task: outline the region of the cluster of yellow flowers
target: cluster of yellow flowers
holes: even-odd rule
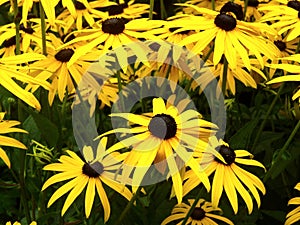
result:
[[[255,89],[259,85],[272,89],[271,84],[292,81],[300,81],[300,37],[300,2],[296,1],[274,0],[266,3],[257,1],[240,1],[228,2],[224,1],[192,0],[178,4],[177,14],[164,20],[153,20],[153,11],[149,4],[136,3],[132,1],[115,3],[107,0],[73,0],[52,1],[17,0],[14,5],[10,5],[10,10],[14,15],[14,22],[0,27],[0,85],[31,107],[40,112],[41,105],[36,93],[39,89],[47,90],[49,107],[53,105],[55,100],[62,102],[68,101],[70,96],[74,95],[86,71],[94,64],[104,64],[101,75],[93,74],[95,80],[100,79],[105,81],[99,93],[88,92],[87,99],[92,106],[91,98],[95,96],[100,102],[99,108],[109,107],[116,101],[123,85],[147,76],[164,77],[177,84],[189,84],[192,91],[200,87],[200,94],[213,80],[218,79],[217,95],[232,96],[236,94],[236,79],[246,86]],[[129,201],[137,194],[146,183],[144,179],[150,179],[154,173],[166,179],[172,179],[171,198],[175,197],[178,203],[167,218],[160,223],[165,224],[182,219],[184,224],[216,224],[215,220],[230,224],[234,223],[220,214],[219,202],[224,191],[235,215],[239,208],[239,195],[244,201],[250,215],[252,212],[254,199],[259,208],[261,204],[260,194],[266,194],[265,186],[259,178],[246,170],[246,166],[255,166],[266,170],[262,164],[254,159],[254,155],[245,150],[233,149],[217,135],[219,129],[217,125],[204,119],[198,111],[188,107],[189,99],[178,99],[174,93],[165,100],[160,96],[153,98],[150,112],[136,113],[111,113],[111,118],[123,118],[131,128],[119,127],[103,133],[94,140],[98,147],[87,145],[82,148],[84,161],[74,152],[69,150],[57,162],[45,166],[44,170],[58,172],[47,180],[42,187],[42,191],[59,182],[70,180],[54,192],[48,203],[48,207],[69,192],[61,211],[62,217],[85,188],[85,216],[90,217],[97,192],[104,210],[103,222],[109,221],[111,210],[109,200],[104,186],[110,187]],[[184,62],[177,51],[171,47],[170,43],[202,58],[212,73],[205,73],[194,80],[182,71],[191,68],[188,61]],[[17,140],[1,134],[17,132],[28,133],[22,129],[14,127],[21,123],[14,120],[4,120],[5,113],[0,113],[0,145],[26,149],[26,146]],[[99,61],[100,56],[108,54],[115,49],[116,58],[121,68],[118,75],[104,62]],[[184,203],[184,199],[192,190],[205,189],[210,193],[211,203],[202,198],[188,199],[188,203]],[[287,214],[286,225],[292,224],[300,220],[300,206]],[[120,134],[122,139],[109,146],[107,135]],[[11,166],[9,158],[5,151],[0,146],[0,157],[9,168]],[[141,61],[140,65],[127,65],[132,55]],[[300,205],[300,201],[297,197],[291,199],[288,204]],[[141,40],[157,41],[157,46],[144,44]],[[295,90],[292,99],[296,101],[300,96],[300,90]],[[152,61],[154,55],[154,51],[160,62]],[[32,14],[40,4],[38,15]],[[62,6],[63,11],[55,10],[55,6]],[[0,4],[9,5],[8,1],[3,0]],[[22,6],[22,16],[17,12]],[[300,190],[299,183],[295,189]]]

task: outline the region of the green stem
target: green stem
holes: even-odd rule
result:
[[[186,225],[188,219],[194,210],[197,204],[203,193],[203,188],[201,188],[198,193],[195,199],[195,200],[192,205],[184,219],[181,224],[182,225]]]
[[[266,182],[270,177],[271,176],[274,169],[277,165],[282,160],[282,156],[287,149],[290,144],[292,141],[294,137],[298,131],[300,127],[300,120],[299,120],[293,130],[288,139],[285,143],[281,150],[279,152],[274,163],[272,165],[268,172],[266,174],[264,178],[264,182]]]
[[[152,20],[153,18],[154,3],[154,0],[150,0],[150,4],[149,15],[149,19]]]
[[[211,0],[212,8],[212,10],[215,10],[215,0]]]
[[[20,38],[21,40],[20,35],[20,19],[18,13],[19,15],[18,6],[17,0],[13,0],[14,16],[14,20],[16,32],[16,55],[19,55],[20,53]]]
[[[244,3],[244,13],[243,11],[244,17],[244,19],[245,21],[247,9],[249,0],[245,0]]]
[[[284,87],[284,82],[280,87],[276,95],[268,109],[268,110],[258,130],[255,138],[253,144],[252,149],[253,151],[256,146],[260,138],[261,134],[270,115],[276,103],[279,98],[282,91]]]
[[[222,92],[224,96],[225,99],[226,93],[226,86],[227,80],[228,66],[228,62],[225,56],[223,62],[223,67],[222,82]]]
[[[126,215],[130,209],[131,207],[134,203],[135,202],[139,195],[140,189],[141,191],[142,186],[139,186],[136,192],[128,203],[120,216],[118,220],[115,224],[116,225],[121,225]]]
[[[207,61],[214,49],[214,43],[209,50],[207,54],[202,60],[203,60],[203,65],[202,65],[203,67],[206,61]],[[188,83],[185,88],[185,91],[188,91],[190,89],[191,85],[194,80],[193,77],[190,77],[190,79]]]
[[[42,6],[41,2],[39,2],[39,7],[41,22],[41,26],[42,42],[42,51],[43,55],[47,55],[46,42],[46,29],[45,14],[44,10]]]
[[[167,18],[168,16],[165,8],[164,1],[165,0],[160,0],[160,4],[161,18],[163,20]]]

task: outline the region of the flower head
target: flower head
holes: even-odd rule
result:
[[[98,147],[97,152],[95,156],[91,146],[84,146],[83,153],[86,163],[73,152],[68,150],[67,152],[69,156],[60,156],[59,163],[55,163],[45,166],[43,170],[58,171],[59,173],[49,178],[43,185],[42,190],[44,190],[51,185],[66,180],[72,179],[55,191],[48,203],[48,207],[52,205],[55,201],[68,192],[70,192],[63,206],[61,214],[63,215],[83,190],[86,186],[85,205],[85,213],[87,218],[90,215],[95,196],[95,189],[96,189],[104,209],[104,221],[108,221],[110,214],[110,205],[105,191],[103,187],[103,183],[110,187],[121,194],[127,199],[130,200],[132,196],[131,192],[123,185],[113,180],[117,176],[116,174],[120,166],[119,163],[123,159],[121,155],[117,153],[107,155],[105,152],[107,142],[107,138],[102,138]]]
[[[199,157],[199,162],[205,170],[208,176],[215,172],[213,179],[211,195],[213,207],[217,207],[223,191],[224,190],[228,198],[235,213],[238,211],[238,204],[237,191],[244,200],[247,206],[249,214],[253,211],[253,201],[247,189],[248,189],[255,199],[259,207],[261,203],[259,194],[257,190],[258,189],[265,195],[265,189],[264,185],[259,178],[238,166],[238,164],[256,166],[266,169],[260,162],[253,160],[253,155],[245,150],[232,150],[228,144],[221,140],[218,141],[216,137],[211,137],[209,142],[212,148],[210,151],[194,151],[195,157]],[[188,171],[185,175],[184,194],[185,195],[201,183],[200,182],[193,173],[192,171]],[[218,149],[218,152],[215,150]]]
[[[224,221],[222,222],[232,225],[234,224],[228,219],[215,213],[216,212],[221,212],[221,208],[214,207],[213,208],[212,203],[208,202],[203,199],[200,199],[197,203],[190,216],[188,219],[186,224],[201,225],[212,225],[217,224],[214,220],[220,221]],[[184,219],[188,213],[195,200],[193,199],[188,199],[188,204],[184,203],[181,203],[175,206],[172,211],[171,215],[164,220],[161,224],[161,225],[165,225],[171,222],[172,221],[176,221],[182,219]],[[181,224],[180,222],[177,224]]]

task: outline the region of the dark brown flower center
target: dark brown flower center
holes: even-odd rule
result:
[[[102,30],[104,33],[115,34],[119,34],[123,32],[125,28],[125,20],[122,18],[111,18],[102,22]]]
[[[167,140],[175,136],[177,131],[177,125],[174,118],[169,115],[165,114],[157,114],[159,115],[155,115],[151,120],[148,127],[149,131],[155,136],[161,139]]]
[[[20,25],[20,30],[24,31],[25,33],[32,34],[34,33],[34,30],[30,27],[25,28],[23,24]]]
[[[280,51],[284,51],[286,48],[286,43],[279,40],[275,41],[274,42],[274,43]]]
[[[86,8],[83,3],[79,2],[80,1],[75,1],[75,8],[78,10],[82,10],[86,9]]]
[[[2,45],[4,46],[2,47],[8,48],[14,45],[16,45],[16,36],[14,36],[4,41]]]
[[[113,5],[111,6],[110,6],[108,10],[109,16],[111,16],[121,14],[124,12],[123,7],[122,5]]]
[[[219,152],[223,157],[225,161],[228,165],[230,165],[235,161],[236,155],[234,151],[234,150],[227,146],[223,145],[221,146],[220,147]],[[220,163],[224,163],[221,161],[217,158],[215,158],[216,161]]]
[[[170,33],[171,32],[174,32],[180,28],[172,27],[174,28],[169,28]],[[187,34],[191,31],[189,30],[184,31],[178,32],[178,34]]]
[[[191,217],[193,220],[197,220],[199,221],[203,219],[204,217],[205,219],[205,211],[200,207],[195,207],[192,213],[191,212]]]
[[[225,13],[230,12],[234,13],[238,21],[239,20],[243,20],[243,10],[241,5],[231,2],[226,2],[228,3],[224,4],[220,11],[220,13]]]
[[[235,28],[237,24],[236,20],[233,16],[225,14],[226,13],[221,13],[217,15],[214,21],[215,25],[222,29],[226,31],[230,31],[234,29]]]
[[[259,1],[257,0],[249,0],[248,2],[248,6],[254,7],[258,7],[259,3]]]
[[[296,0],[291,0],[293,1],[289,1],[287,4],[287,6],[292,8],[298,11],[300,11],[300,2]]]
[[[103,165],[99,162],[95,162],[97,163],[93,163],[92,165],[88,164],[87,163],[83,165],[82,170],[83,174],[84,174],[90,177],[94,178],[98,177],[103,173],[104,169]]]
[[[55,55],[55,59],[62,62],[68,62],[73,55],[74,54],[74,50],[70,49],[64,49],[62,50],[61,50],[57,53]]]

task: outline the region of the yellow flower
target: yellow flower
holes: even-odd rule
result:
[[[298,221],[300,220],[300,197],[296,197],[289,200],[288,205],[298,205],[295,209],[288,213],[286,217],[287,218],[284,224],[285,225],[289,225],[293,224]],[[298,183],[295,187],[296,190],[300,191],[300,183]]]
[[[26,146],[17,140],[13,138],[0,135],[0,157],[10,169],[11,166],[10,161],[6,153],[2,148],[1,146],[6,146],[19,148],[23,149],[27,149]],[[1,112],[0,115],[0,134],[4,134],[16,132],[27,133],[25,130],[18,128],[13,127],[16,126],[20,124],[20,122],[11,120],[3,120],[5,115],[5,113]]]
[[[300,11],[299,13],[300,7],[300,2],[296,1],[289,1],[288,0],[287,5],[272,5],[258,8],[260,10],[268,12],[261,18],[261,22],[274,22],[271,26],[276,29],[279,29],[278,34],[280,35],[284,34],[288,32],[286,36],[286,41],[290,41],[293,40],[299,36],[300,32]]]
[[[138,42],[138,38],[149,39],[153,40],[157,38],[152,34],[148,34],[147,31],[152,29],[156,27],[162,26],[163,21],[152,21],[145,18],[137,19],[132,20],[128,22],[127,19],[122,18],[114,17],[95,23],[94,28],[77,31],[73,33],[76,37],[75,39],[71,41],[60,47],[60,48],[64,48],[71,44],[83,41],[90,42],[79,48],[78,48],[70,60],[68,64],[72,64],[81,56],[90,51],[94,48],[98,46],[103,46],[103,54],[107,53],[109,48],[117,49],[123,45],[127,45],[135,54],[139,58],[143,61],[146,57],[144,56],[148,53],[146,48]],[[124,58],[125,52],[124,54],[124,49],[121,51],[116,51],[118,58]],[[129,46],[130,43],[135,43]]]
[[[1,77],[0,84],[9,91],[27,104],[39,110],[41,107],[39,102],[32,93],[25,90],[16,83],[14,79],[18,80],[22,82],[43,87],[49,89],[49,85],[45,79],[34,78],[26,74],[29,69],[24,66],[16,66],[18,65],[30,62],[32,61],[41,60],[45,58],[45,56],[39,54],[33,53],[25,53],[25,54],[0,58],[0,71]]]
[[[246,186],[255,199],[259,208],[261,203],[259,194],[257,189],[261,191],[264,195],[266,191],[264,185],[259,178],[238,166],[238,164],[256,166],[266,169],[260,162],[252,159],[253,155],[245,150],[232,150],[227,143],[221,140],[218,141],[216,137],[211,137],[209,143],[212,148],[211,150],[201,151],[194,151],[194,157],[198,158],[198,161],[205,170],[209,177],[214,172],[211,195],[212,203],[214,207],[217,207],[223,191],[224,190],[227,196],[235,214],[238,212],[238,202],[237,191],[244,200],[247,206],[249,214],[253,211],[253,200],[249,193],[245,187]],[[200,184],[201,182],[193,172],[194,171],[187,171],[185,175],[185,182],[183,188],[185,195]]]
[[[268,34],[269,36],[276,35],[276,31],[265,24],[256,22],[247,22],[241,21],[243,17],[242,7],[237,4],[231,3],[229,2],[222,7],[220,13],[215,11],[203,8],[199,8],[195,6],[190,6],[196,10],[204,16],[196,16],[192,15],[189,20],[184,20],[184,30],[195,30],[200,32],[190,35],[180,42],[181,45],[185,45],[191,43],[196,43],[192,50],[192,51],[200,55],[204,49],[214,41],[214,51],[213,62],[215,66],[221,61],[223,54],[234,70],[237,66],[237,59],[241,58],[246,68],[250,70],[251,65],[250,62],[250,55],[254,55],[259,61],[262,67],[264,64],[263,55],[270,59],[275,58],[279,53],[279,52],[275,45],[269,40],[262,36]],[[181,4],[188,7],[189,5],[185,4]],[[178,31],[183,31],[183,29],[179,29]]]
[[[67,64],[72,56],[77,50],[77,46],[71,46],[68,48],[57,50],[50,48],[47,49],[48,54],[46,58],[32,64],[31,66],[32,70],[31,69],[30,75],[36,79],[48,80],[49,78],[51,81],[51,89],[49,90],[48,99],[50,105],[52,105],[54,98],[57,92],[60,100],[62,101],[66,93],[70,94],[74,93],[76,85],[80,83],[82,77],[85,72],[89,67],[93,61],[95,61],[99,58],[100,52],[97,50],[90,53],[82,56],[76,61],[68,67]],[[49,34],[49,36],[54,47],[57,48],[62,45],[62,41],[53,35]],[[35,90],[38,88],[34,85],[30,85],[26,88],[29,89]]]
[[[95,196],[95,189],[96,189],[104,210],[104,219],[105,223],[109,219],[110,213],[110,205],[105,191],[103,187],[103,183],[110,187],[122,195],[127,199],[130,200],[133,194],[123,185],[115,181],[119,167],[120,167],[119,162],[122,161],[125,156],[117,153],[110,154],[106,154],[105,150],[107,142],[107,138],[102,138],[99,143],[96,155],[94,155],[92,147],[86,145],[83,149],[83,153],[86,163],[82,160],[73,152],[69,150],[67,152],[69,156],[60,156],[59,163],[55,163],[45,166],[43,170],[58,171],[59,173],[49,178],[43,185],[42,190],[44,190],[51,185],[55,183],[72,179],[55,191],[48,203],[48,208],[58,199],[68,192],[70,192],[63,206],[61,214],[62,216],[83,190],[86,186],[85,205],[85,214],[88,219],[90,215]]]
[[[73,4],[72,0],[68,5],[70,5],[70,7],[69,8],[64,10],[60,15],[58,15],[57,19],[65,22],[65,23],[62,27],[64,35],[65,34],[69,32],[73,29],[75,28],[79,30],[83,29],[84,22],[86,21],[88,25],[92,27],[95,23],[95,19],[105,18],[107,14],[103,12],[98,10],[98,8],[106,6],[113,4],[106,0],[96,1],[90,1],[90,2],[83,0],[80,1],[75,1]]]
[[[7,221],[5,225],[23,225],[21,223],[17,221],[12,224],[10,221],[8,223]],[[38,224],[34,221],[29,224],[30,225],[36,225]]]
[[[195,225],[214,225],[218,224],[214,220],[221,221],[222,221],[228,224],[233,225],[233,223],[228,219],[222,216],[215,214],[215,212],[222,212],[221,208],[213,207],[211,203],[204,200],[205,199],[200,199],[197,203],[186,223],[188,225],[188,224]],[[173,208],[171,215],[164,220],[161,224],[161,225],[165,225],[171,222],[172,221],[176,221],[182,219],[184,219],[188,213],[195,200],[193,199],[188,199],[188,204],[184,203],[178,204]],[[181,222],[180,222],[176,224],[181,224]]]
[[[114,113],[110,115],[113,117],[120,117],[129,121],[134,128],[116,128],[99,136],[107,135],[113,133],[123,133],[132,135],[111,146],[107,151],[111,152],[132,146],[132,148],[128,155],[124,160],[124,167],[122,176],[126,178],[130,177],[130,173],[135,169],[132,180],[135,186],[140,185],[146,173],[152,164],[159,165],[157,169],[164,175],[167,166],[169,171],[168,177],[172,175],[173,187],[179,204],[182,200],[182,180],[179,165],[177,159],[181,160],[194,171],[196,175],[204,184],[208,191],[210,188],[210,184],[206,174],[200,166],[190,154],[192,153],[188,151],[197,145],[206,146],[205,140],[214,132],[212,129],[217,129],[216,125],[201,119],[201,115],[196,111],[191,109],[181,111],[183,106],[187,105],[189,101],[186,99],[179,102],[177,107],[171,104],[165,105],[163,98],[153,98],[153,113],[148,113],[144,115],[138,115],[130,113]]]
[[[279,63],[281,64],[271,64],[267,66],[276,69],[281,69],[287,72],[292,73],[292,75],[289,75],[277,77],[266,83],[268,84],[272,84],[282,82],[286,82],[290,81],[299,82],[300,80],[300,72],[299,74],[300,68],[300,64],[299,66],[300,60],[300,54],[295,54],[288,57],[286,57],[280,58],[283,60],[296,62],[298,64]],[[294,100],[300,97],[300,90],[297,90],[294,95],[293,94],[292,100]]]

